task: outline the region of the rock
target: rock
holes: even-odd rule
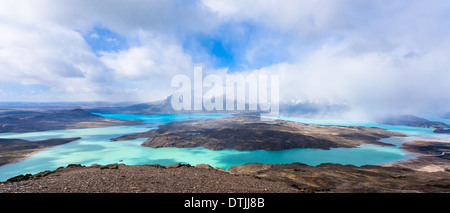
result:
[[[212,167],[210,165],[206,164],[199,164],[195,166],[195,168],[206,169],[212,169]]]
[[[167,167],[159,164],[149,164],[151,165],[146,165],[149,166],[159,168],[165,168]]]
[[[192,167],[190,166],[192,165],[188,164],[175,163],[167,166],[165,167],[167,168],[176,168],[184,166],[187,167]]]
[[[99,168],[104,167],[102,165],[98,164],[93,164],[89,167],[95,168]]]
[[[85,167],[83,165],[79,164],[70,164],[65,168],[76,168]]]
[[[177,168],[183,166],[179,163],[175,163],[173,164],[169,165],[165,168]]]
[[[99,168],[103,170],[104,169],[118,169],[119,167],[120,166],[116,163],[112,164],[109,164],[101,167]]]
[[[241,165],[237,165],[230,167],[227,171],[234,174],[240,174],[257,173],[257,172],[266,170],[274,168],[272,164],[253,163],[246,163],[248,164]]]
[[[18,182],[31,179],[33,176],[30,174],[22,175],[24,174],[20,175],[19,175],[8,179],[7,182]]]
[[[53,173],[53,171],[47,170],[42,172],[41,172],[35,175],[35,177],[37,177],[38,178],[47,176]]]

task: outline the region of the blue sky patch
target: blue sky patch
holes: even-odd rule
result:
[[[128,45],[127,44],[126,39],[122,36],[106,28],[102,27],[96,26],[90,32],[83,34],[83,36],[86,41],[92,49],[94,53],[98,54],[99,52],[103,51],[107,52],[114,51],[118,51],[124,49],[126,49]]]

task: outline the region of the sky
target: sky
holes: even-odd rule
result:
[[[17,101],[40,102],[55,101],[121,101],[148,102],[163,99],[172,93],[171,80],[177,74],[192,75],[194,66],[202,66],[205,74],[276,74],[280,76],[280,101],[299,102],[313,102],[331,104],[345,104],[362,113],[383,113],[393,111],[414,112],[450,112],[450,1],[444,0],[423,1],[419,0],[375,0],[371,1],[351,0],[195,0],[191,1],[121,0],[0,0],[0,101],[6,102]]]

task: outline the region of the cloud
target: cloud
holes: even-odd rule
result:
[[[450,104],[450,96],[446,93],[450,88],[446,79],[450,79],[450,74],[446,68],[450,67],[450,62],[444,59],[450,52],[446,45],[439,49],[410,58],[404,57],[404,53],[401,49],[383,54],[377,51],[360,54],[349,53],[352,45],[350,41],[349,43],[329,44],[323,46],[310,54],[300,62],[292,63],[280,63],[249,72],[249,73],[280,74],[280,95],[282,100],[303,100],[328,104],[344,104],[352,107],[353,111],[364,115],[381,116],[387,113],[439,113],[448,111]]]
[[[141,35],[140,40],[142,44],[139,46],[117,52],[102,52],[100,59],[108,68],[112,69],[117,76],[135,80],[144,79],[157,79],[163,77],[173,76],[180,73],[192,71],[193,63],[190,56],[184,53],[182,47],[175,42],[168,39],[147,35]]]
[[[174,0],[159,1],[149,0],[130,0],[128,1],[116,0],[105,1],[101,0],[81,0],[77,1],[67,0],[58,1],[52,0],[45,0],[37,2],[32,0],[26,1],[19,0],[18,3],[5,3],[9,8],[14,7],[14,9],[21,10],[20,17],[15,17],[22,20],[26,20],[38,17],[45,22],[50,22],[73,29],[83,30],[90,30],[93,24],[101,24],[115,32],[125,35],[132,34],[138,30],[142,30],[163,33],[178,33],[183,34],[190,31],[205,31],[209,30],[215,26],[215,19],[213,13],[199,1],[189,1],[189,2]],[[12,16],[15,12],[10,10],[7,15]]]
[[[99,66],[96,58],[79,34],[74,31],[65,29],[51,24],[47,24],[33,25],[25,23],[16,23],[12,24],[3,21],[0,25],[0,30],[7,33],[0,34],[0,72],[2,76],[1,82],[15,83],[27,85],[32,84],[41,84],[49,87],[62,86],[73,80],[86,78],[90,78],[95,68]]]
[[[355,110],[367,115],[380,115],[386,113],[438,113],[447,111],[450,107],[450,95],[445,93],[450,87],[443,79],[450,79],[448,68],[450,64],[445,58],[450,54],[450,30],[448,20],[449,2],[439,1],[432,5],[419,1],[398,1],[387,4],[383,1],[374,1],[361,3],[361,1],[301,1],[277,3],[273,1],[260,1],[257,8],[248,1],[233,1],[224,5],[219,1],[207,0],[206,4],[219,14],[222,19],[234,21],[249,21],[263,29],[269,30],[269,36],[254,37],[254,45],[248,46],[246,55],[250,61],[255,59],[254,53],[269,52],[271,56],[282,55],[283,61],[276,61],[258,68],[246,71],[246,73],[276,73],[280,75],[281,95],[283,100],[305,100],[329,103],[348,104]],[[272,46],[263,41],[276,42]]]
[[[287,0],[283,1],[269,0],[256,1],[246,0],[233,0],[224,2],[219,0],[204,0],[203,2],[212,10],[218,13],[222,19],[237,21],[247,20],[248,21],[260,23],[275,29],[285,31],[292,31],[301,34],[313,34],[321,32],[328,32],[348,27],[356,24],[364,20],[354,19],[354,14],[358,9],[367,10],[371,3],[361,3],[360,1],[342,0],[328,1],[330,0]]]
[[[7,2],[1,1],[0,6],[0,30],[5,33],[0,34],[0,70],[2,86],[7,91],[17,90],[17,85],[42,85],[49,89],[46,94],[42,93],[41,100],[55,101],[94,100],[130,100],[137,99],[141,101],[153,100],[168,94],[170,88],[162,85],[166,79],[170,87],[169,75],[183,71],[188,72],[192,70],[190,57],[184,53],[179,43],[170,37],[177,31],[184,32],[192,30],[202,30],[207,28],[209,19],[200,19],[199,15],[204,14],[199,6],[185,4],[178,1],[137,1],[133,2],[115,1],[27,1]],[[101,36],[94,31],[99,25],[105,27],[107,31],[106,35],[118,35],[114,37],[102,38],[109,45],[107,50],[97,55],[102,46],[93,48],[94,43],[87,43],[85,39],[98,40]],[[118,41],[117,36],[123,36],[130,44],[127,49],[117,49]],[[27,100],[26,96],[19,96],[17,100]],[[4,101],[10,101],[12,96],[8,96]],[[132,91],[141,91],[142,96]],[[28,98],[36,100],[35,96]]]
[[[2,101],[19,100],[118,100],[150,101],[163,98],[171,93],[170,80],[176,74],[192,75],[193,65],[203,64],[205,74],[230,72],[280,74],[281,98],[287,100],[307,100],[350,105],[353,109],[367,113],[380,114],[394,110],[408,112],[445,111],[450,108],[449,84],[450,26],[450,2],[398,1],[321,0],[283,1],[268,0],[254,1],[241,0],[219,1],[215,0],[189,1],[100,1],[54,1],[50,0],[36,1],[17,0],[12,2],[0,1],[0,10],[0,89],[8,94],[0,97]],[[35,91],[34,95],[12,96],[27,90]],[[217,45],[204,45],[210,41],[220,45],[219,51],[213,49]],[[227,56],[222,62],[219,56]],[[108,44],[107,48],[102,48],[102,44]]]

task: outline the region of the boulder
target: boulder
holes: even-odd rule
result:
[[[83,165],[79,164],[70,164],[65,168],[76,168],[85,167]]]
[[[182,166],[183,165],[179,163],[175,163],[170,165],[169,165],[165,168],[177,168]]]
[[[184,166],[185,167],[192,167],[190,166],[192,165],[188,164],[175,163],[167,166],[165,167],[167,168],[176,168]]]
[[[100,167],[101,170],[106,169],[118,169],[119,167],[120,166],[116,163],[112,164],[110,164]]]
[[[21,174],[21,175],[16,176],[8,179],[7,182],[18,182],[31,179],[33,176],[30,174],[24,174],[26,175]]]
[[[195,166],[195,168],[206,169],[211,169],[212,167],[210,165],[206,164],[199,164]]]

